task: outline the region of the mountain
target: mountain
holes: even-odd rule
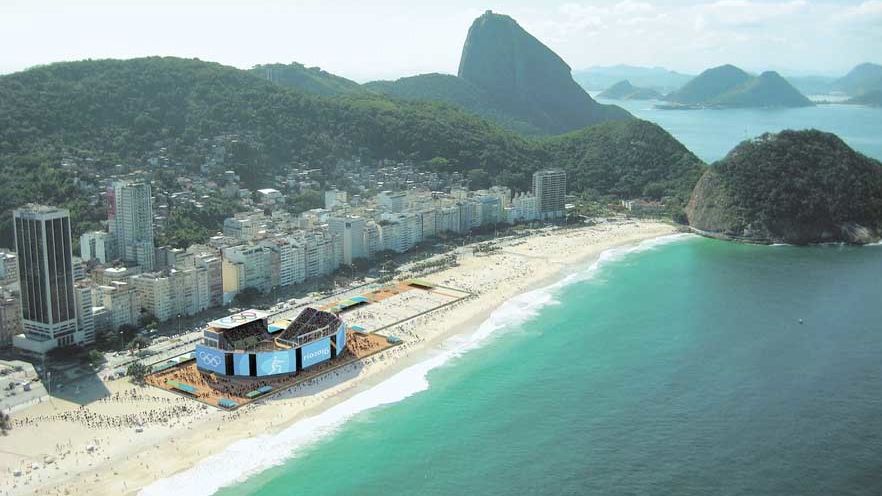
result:
[[[801,107],[810,106],[814,104],[775,71],[766,71],[735,89],[720,96],[713,101],[714,105],[733,107]]]
[[[706,70],[678,90],[668,95],[666,99],[673,102],[689,105],[705,104],[735,89],[751,80],[752,76],[744,71],[732,65],[726,65]]]
[[[854,151],[835,135],[813,130],[809,131],[785,131],[742,142],[723,159],[708,168],[696,186],[686,210],[690,225],[700,230],[753,241],[800,244],[840,241],[862,243],[878,240],[882,230],[882,163]]]
[[[646,100],[661,99],[663,95],[654,89],[634,87],[629,81],[625,80],[619,82],[597,95],[598,98],[622,100]]]
[[[630,114],[618,107],[598,104],[572,79],[570,67],[555,53],[522,28],[510,17],[488,11],[473,22],[464,45],[459,66],[458,76],[482,89],[492,97],[495,104],[517,120],[524,120],[552,134],[567,132],[601,122],[631,118]]]
[[[830,84],[832,90],[844,93],[850,96],[859,96],[865,93],[876,90],[882,90],[882,65],[868,63],[864,63],[857,66],[846,75]]]
[[[798,107],[814,105],[775,71],[767,71],[756,77],[732,65],[725,65],[705,71],[677,91],[668,95],[666,99],[671,102],[684,105],[716,107]]]
[[[329,73],[317,67],[307,67],[296,62],[289,64],[268,64],[255,66],[249,72],[256,76],[284,86],[319,95],[328,96],[340,96],[338,95],[364,93],[364,89],[357,83],[348,79]]]
[[[520,191],[530,189],[532,172],[551,165],[563,168],[574,178],[569,189],[576,194],[588,188],[599,194],[638,196],[648,188],[655,196],[669,196],[685,205],[695,179],[703,169],[703,163],[660,127],[637,119],[605,124],[559,138],[527,139],[453,106],[419,101],[395,100],[371,93],[324,98],[275,84],[238,69],[198,60],[153,57],[127,60],[93,60],[52,64],[0,77],[0,178],[0,247],[9,242],[10,209],[33,200],[71,208],[76,230],[104,215],[94,196],[99,181],[116,170],[116,163],[151,169],[147,159],[160,153],[168,157],[167,164],[152,170],[168,176],[199,174],[214,137],[224,135],[238,137],[226,166],[238,173],[246,187],[264,187],[293,165],[307,163],[318,169],[335,167],[339,160],[352,158],[406,160],[431,170],[482,170],[498,183]]]
[[[878,89],[865,92],[860,95],[847,100],[845,103],[879,107],[882,106],[882,89]]]
[[[455,105],[484,118],[494,121],[506,128],[527,135],[538,135],[547,134],[544,130],[527,121],[508,114],[504,108],[495,104],[492,96],[479,87],[461,78],[451,75],[434,73],[402,78],[395,81],[377,81],[366,83],[363,88],[373,92],[397,99],[434,101]]]
[[[684,74],[659,67],[643,67],[624,65],[615,65],[613,66],[600,66],[574,71],[573,76],[576,81],[587,90],[594,91],[604,90],[623,80],[627,80],[639,87],[650,88],[665,93],[679,89],[695,76]]]

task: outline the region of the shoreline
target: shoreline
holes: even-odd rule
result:
[[[503,249],[486,256],[466,255],[458,266],[428,275],[424,279],[472,291],[477,295],[447,309],[442,320],[434,312],[399,325],[403,332],[410,335],[402,346],[384,353],[362,365],[321,379],[301,389],[258,401],[235,412],[197,410],[169,425],[148,426],[139,434],[123,431],[94,443],[98,453],[87,454],[94,461],[78,471],[80,453],[73,451],[76,465],[66,457],[54,463],[56,473],[30,484],[12,488],[8,482],[0,484],[0,494],[66,494],[71,495],[136,494],[144,488],[143,494],[162,494],[162,484],[172,484],[169,478],[183,478],[213,457],[259,438],[270,441],[288,434],[301,421],[314,422],[329,411],[346,408],[345,403],[381,385],[402,372],[450,351],[443,345],[452,338],[471,336],[500,307],[517,296],[564,281],[571,269],[597,262],[604,252],[679,232],[674,226],[656,222],[635,222],[539,232],[504,244]],[[267,467],[262,465],[234,475],[234,480],[221,481],[214,489],[202,487],[204,495]],[[12,439],[26,434],[27,428],[0,439],[0,452],[5,451]],[[299,447],[311,433],[302,433],[293,445]],[[0,469],[5,468],[9,477],[6,455],[0,455]],[[151,389],[140,391],[149,396],[162,396],[162,392]],[[282,463],[297,453],[289,447],[290,454],[277,461]],[[49,464],[42,469],[49,474]]]

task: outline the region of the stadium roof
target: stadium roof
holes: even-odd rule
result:
[[[434,288],[437,286],[436,285],[427,281],[423,279],[411,279],[407,281],[407,284],[412,285],[428,288]]]
[[[247,310],[213,321],[208,324],[208,327],[218,329],[230,329],[259,320],[267,319],[268,313],[253,309],[251,310]]]

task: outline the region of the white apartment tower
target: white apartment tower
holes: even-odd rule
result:
[[[117,182],[113,184],[109,213],[110,229],[117,241],[116,245],[120,258],[126,261],[137,263],[145,271],[152,271],[155,267],[155,257],[153,219],[153,210],[150,184],[141,182]]]
[[[115,258],[115,241],[114,236],[107,232],[101,231],[93,231],[82,234],[80,240],[80,257],[87,262],[95,259],[104,265]]]
[[[537,171],[533,175],[533,193],[537,199],[539,214],[541,220],[561,218],[565,216],[566,172],[562,170],[555,169]]]
[[[351,265],[354,260],[367,257],[367,251],[365,247],[364,236],[365,222],[364,218],[351,216],[352,217],[332,217],[329,221],[329,228],[334,235],[342,239],[342,263],[346,265]]]

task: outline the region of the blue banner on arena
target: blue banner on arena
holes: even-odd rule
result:
[[[237,353],[233,355],[234,375],[241,376],[250,376],[250,358],[248,353]]]
[[[302,368],[306,368],[326,360],[330,359],[330,336],[302,347]]]
[[[341,325],[338,330],[336,339],[337,349],[337,355],[341,354],[345,348],[346,342],[346,338],[345,325]]]
[[[257,376],[264,376],[295,372],[296,363],[294,350],[288,350],[284,351],[257,353]]]
[[[225,354],[220,350],[202,345],[197,345],[195,348],[195,354],[198,368],[221,374],[226,375],[226,371]]]

